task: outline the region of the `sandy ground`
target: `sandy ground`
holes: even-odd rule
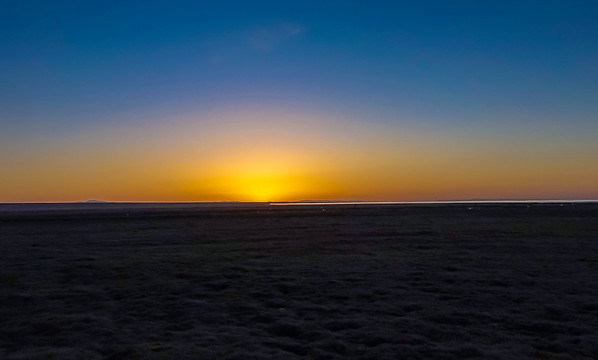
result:
[[[26,211],[0,206],[0,359],[464,359],[598,359],[598,205],[584,204],[398,206],[239,206],[126,209],[99,205],[83,208]]]

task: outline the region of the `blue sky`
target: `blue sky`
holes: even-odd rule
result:
[[[290,111],[321,111],[357,119],[366,124],[389,124],[428,131],[432,137],[442,133],[463,134],[464,139],[504,136],[528,136],[531,142],[545,137],[565,143],[583,142],[589,149],[598,129],[598,3],[589,1],[237,1],[26,1],[1,4],[0,11],[0,140],[5,142],[4,154],[35,145],[33,139],[64,141],[78,137],[93,137],[96,132],[128,124],[159,123],[183,113],[203,114],[228,108],[284,108]],[[21,145],[8,147],[17,138]]]

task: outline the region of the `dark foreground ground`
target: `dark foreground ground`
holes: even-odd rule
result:
[[[590,204],[439,205],[315,206],[272,206],[262,205],[203,208],[121,209],[98,206],[81,209],[15,211],[0,207],[0,359],[464,359],[598,359],[598,206]]]

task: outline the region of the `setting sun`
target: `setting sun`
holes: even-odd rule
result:
[[[209,195],[215,199],[220,199],[244,201],[275,201],[297,199],[314,186],[314,181],[304,174],[306,160],[289,149],[282,147],[276,147],[276,151],[265,148],[251,151],[230,148],[228,152],[222,154],[211,164],[207,165],[209,176],[203,177],[200,173],[198,181],[191,185],[191,191]]]
[[[238,191],[239,197],[250,201],[275,201],[287,197],[297,190],[297,183],[292,181],[289,177],[272,175],[248,174],[250,175],[242,175],[236,178],[230,180],[231,187]]]
[[[265,171],[256,170],[252,171],[232,173],[206,179],[196,184],[196,190],[205,193],[211,194],[214,198],[230,200],[263,202],[268,201],[278,201],[301,200],[312,194],[315,196],[314,189],[322,190],[322,182],[308,176],[290,173],[286,173],[279,169],[272,169]]]

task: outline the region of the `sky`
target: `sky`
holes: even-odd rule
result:
[[[0,202],[59,202],[95,199],[110,201],[257,201],[344,200],[399,201],[489,199],[598,199],[598,3],[594,1],[308,1],[129,1],[7,1],[0,3]]]

